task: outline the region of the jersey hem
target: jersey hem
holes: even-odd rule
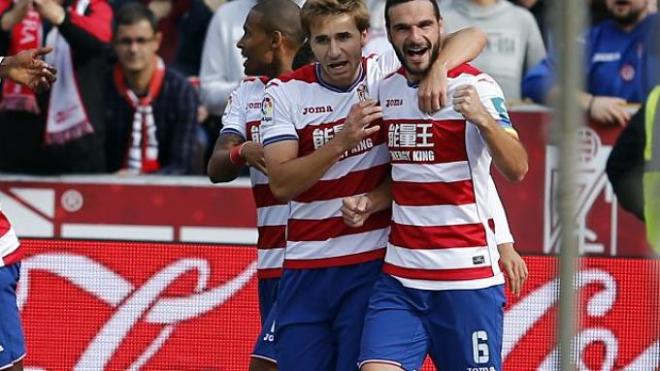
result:
[[[24,354],[22,355],[8,364],[7,364],[0,366],[0,370],[8,369],[9,368],[13,366],[18,362],[22,360],[22,359],[26,357],[26,353],[22,353]]]
[[[249,355],[251,356],[249,357],[264,360],[270,362],[274,364],[277,364],[277,362],[275,359],[265,356],[260,355],[253,353]]]

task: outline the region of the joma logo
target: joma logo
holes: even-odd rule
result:
[[[326,106],[317,106],[305,107],[303,111],[303,115],[312,114],[324,113],[328,113],[333,112],[332,106],[328,105]]]
[[[403,104],[403,99],[386,99],[386,105],[385,103],[386,108],[393,107],[402,106]]]

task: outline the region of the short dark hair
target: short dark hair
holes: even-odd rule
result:
[[[394,6],[409,2],[415,0],[387,0],[384,11],[385,13],[385,21],[386,27],[388,30],[390,26],[390,22],[388,14],[390,8]],[[437,20],[441,20],[441,16],[438,4],[435,0],[427,0],[433,4],[434,14]]]
[[[139,2],[133,2],[124,5],[119,9],[115,15],[114,20],[113,34],[116,34],[120,25],[133,25],[143,20],[148,21],[155,34],[157,31],[157,26],[158,22],[154,13],[145,5]]]
[[[297,47],[303,44],[305,39],[305,35],[302,28],[300,12],[300,8],[296,3],[291,0],[262,0],[252,7],[251,11],[257,12],[263,16],[260,23],[265,32],[270,32],[279,31]]]

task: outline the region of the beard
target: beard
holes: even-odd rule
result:
[[[615,9],[610,10],[614,20],[621,26],[628,26],[636,24],[640,18],[641,15],[644,11],[646,6],[637,8],[634,4],[631,4],[628,6],[629,10],[619,13]]]
[[[434,61],[436,60],[439,53],[440,45],[439,41],[433,45],[428,39],[424,45],[414,44],[408,44],[403,46],[403,48],[394,48],[396,54],[398,58],[401,63],[406,69],[409,74],[415,76],[420,77],[425,76],[430,69]],[[428,65],[420,68],[416,66],[413,66],[407,63],[406,56],[406,50],[420,46],[425,47],[431,50],[430,58]]]

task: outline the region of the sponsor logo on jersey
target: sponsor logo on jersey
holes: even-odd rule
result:
[[[248,109],[250,110],[257,109],[261,109],[262,105],[262,103],[260,102],[251,102],[249,103],[248,104]]]
[[[402,106],[403,104],[403,99],[395,98],[391,98],[393,99],[386,99],[385,107],[387,108],[394,107]]]
[[[304,107],[302,115],[314,114],[325,113],[329,113],[333,112],[332,106],[328,105],[324,106],[316,106]]]

